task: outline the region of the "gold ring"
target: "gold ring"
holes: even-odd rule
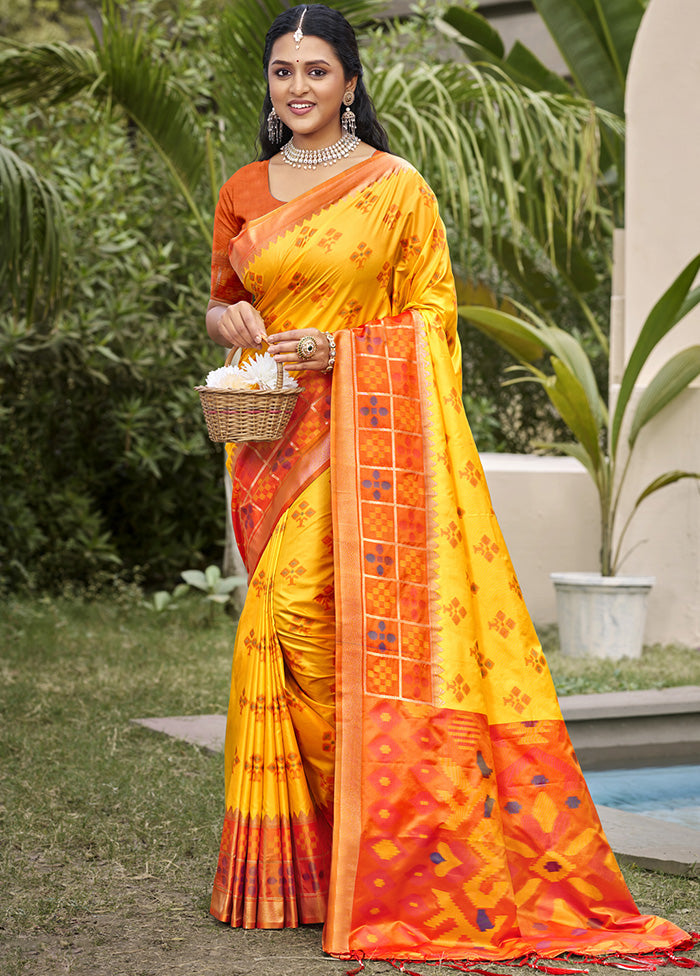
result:
[[[311,336],[304,336],[298,341],[296,349],[298,357],[302,361],[310,360],[315,354],[317,347],[317,342],[315,338]]]

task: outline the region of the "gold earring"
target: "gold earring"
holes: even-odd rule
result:
[[[354,137],[356,133],[356,117],[354,112],[349,107],[354,103],[355,97],[354,92],[349,89],[344,92],[342,101],[345,109],[341,117],[341,125],[345,132]]]
[[[282,123],[276,112],[274,106],[268,115],[267,122],[268,138],[273,145],[281,141],[283,133]]]

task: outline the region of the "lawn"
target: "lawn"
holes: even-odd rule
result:
[[[0,971],[3,975],[154,976],[163,972],[223,976],[246,973],[274,976],[278,973],[342,974],[348,965],[323,958],[314,928],[287,934],[233,932],[207,918],[208,897],[216,859],[222,815],[223,774],[221,757],[129,724],[133,717],[223,712],[227,702],[234,621],[219,608],[194,597],[174,611],[149,611],[128,588],[94,601],[41,598],[7,600],[0,621],[0,707],[2,711],[0,793]],[[641,662],[587,665],[561,660],[548,634],[548,652],[557,684],[564,693],[700,682],[700,654],[678,648],[649,650]],[[700,928],[700,881],[665,877],[630,868],[624,871],[640,906],[668,916],[686,928]],[[383,963],[369,970],[384,973]]]

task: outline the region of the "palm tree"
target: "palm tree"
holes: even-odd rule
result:
[[[530,292],[539,280],[527,254],[527,241],[543,241],[553,262],[566,275],[589,274],[574,240],[579,229],[585,237],[602,213],[597,192],[597,152],[601,121],[615,129],[615,120],[571,95],[529,90],[504,74],[484,71],[472,64],[415,62],[411,65],[371,66],[370,88],[396,151],[412,160],[434,186],[447,218],[463,242],[470,231]],[[210,205],[202,206],[202,190],[208,185],[207,200],[214,200],[219,183],[232,166],[230,144],[253,146],[264,87],[260,63],[266,25],[288,5],[280,0],[242,0],[226,6],[216,27],[221,46],[212,55],[213,82],[209,92],[192,91],[153,41],[152,30],[144,21],[126,21],[113,0],[104,0],[102,39],[94,35],[94,50],[63,43],[7,46],[0,56],[0,101],[8,109],[25,104],[57,104],[86,94],[107,111],[119,112],[146,137],[187,206],[202,237],[209,240]],[[16,257],[29,242],[41,252],[41,228],[21,204],[22,192],[6,164],[0,167],[0,198],[4,207],[25,218],[9,222],[12,239],[0,253],[4,273],[18,268]],[[359,28],[381,9],[384,0],[345,0],[335,5]],[[52,228],[51,263],[32,263],[28,269],[34,294],[36,276],[54,266],[63,228],[57,213],[46,223]],[[42,186],[50,218],[58,198],[37,176],[35,186]]]

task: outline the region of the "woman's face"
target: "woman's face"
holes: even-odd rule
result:
[[[357,78],[346,81],[342,64],[330,43],[312,35],[304,36],[297,51],[293,35],[289,33],[277,39],[272,48],[268,72],[268,79],[272,103],[280,119],[293,132],[296,144],[300,147],[323,147],[337,141],[341,135],[340,112],[343,95],[347,89],[354,90]]]

